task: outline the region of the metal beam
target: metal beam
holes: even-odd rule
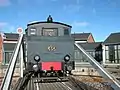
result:
[[[120,90],[120,83],[116,78],[111,75],[110,74],[109,72],[105,70],[103,66],[101,65],[89,54],[79,45],[76,43],[75,42],[75,46],[88,58],[89,58],[88,62],[98,71],[101,76],[102,74],[102,77],[108,80],[108,84],[109,82],[111,86],[116,90]]]
[[[23,46],[21,44],[20,49],[20,73],[21,75],[19,76],[23,77]]]
[[[21,34],[16,48],[14,52],[12,57],[11,58],[9,65],[5,74],[5,76],[2,83],[1,88],[1,90],[9,90],[10,88],[12,78],[15,68],[17,60],[17,58],[20,48],[23,38],[23,34]]]

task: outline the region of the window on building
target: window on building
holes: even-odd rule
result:
[[[120,63],[120,49],[118,49],[118,63]]]
[[[102,51],[96,51],[95,54],[95,59],[99,62],[103,61],[102,60]]]
[[[117,53],[117,63],[120,63],[120,45],[117,45],[117,51],[116,49]]]
[[[110,46],[106,46],[105,55],[106,59],[106,63],[116,63],[116,64],[120,63],[120,45],[108,45]]]
[[[88,51],[88,52],[94,59],[95,55],[95,52],[93,51]]]
[[[75,50],[75,57],[73,58],[77,59],[81,59],[79,57],[80,54],[78,50]]]
[[[83,62],[88,62],[86,56],[81,52],[77,50],[75,50],[75,53],[74,57],[76,61]]]
[[[114,45],[110,45],[109,48],[109,61],[111,62],[115,62],[115,50]]]
[[[5,52],[5,64],[9,64],[9,62],[11,58],[13,52]]]
[[[12,56],[13,56],[13,52],[11,51],[7,52],[7,50],[4,54],[4,64],[9,64],[10,61]],[[17,63],[19,63],[19,54],[17,58]]]

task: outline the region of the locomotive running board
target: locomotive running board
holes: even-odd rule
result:
[[[113,89],[114,87],[114,90],[120,90],[120,83],[114,76],[110,75],[110,73],[104,69],[105,68],[101,65],[89,54],[79,45],[76,43],[75,44],[75,45],[80,51],[81,52],[89,59],[88,62],[98,71],[101,76],[111,82],[110,83],[110,84]]]

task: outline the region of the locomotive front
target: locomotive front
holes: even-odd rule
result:
[[[40,76],[62,76],[68,72],[70,73],[74,68],[74,40],[71,36],[71,26],[69,25],[58,22],[53,22],[51,17],[48,17],[47,21],[43,22],[37,22],[31,23],[27,25],[26,34],[26,46],[27,54],[26,52],[27,69],[28,71],[32,71],[38,74],[40,74]]]

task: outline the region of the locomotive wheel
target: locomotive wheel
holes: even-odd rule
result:
[[[69,74],[72,75],[71,71],[68,71]]]
[[[34,77],[38,77],[38,73],[36,71],[34,74]]]
[[[63,73],[60,71],[58,71],[58,76],[63,76]]]

